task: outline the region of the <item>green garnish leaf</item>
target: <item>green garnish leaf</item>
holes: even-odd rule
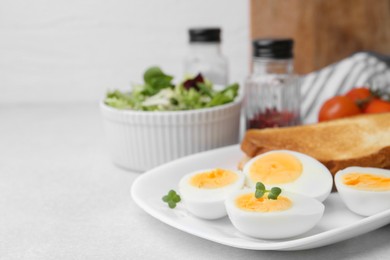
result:
[[[181,201],[181,197],[178,195],[177,195],[173,197],[172,200],[173,201],[176,203],[177,203]]]
[[[276,200],[279,195],[280,195],[282,191],[279,187],[274,187],[270,189],[272,190],[266,190],[266,188],[264,184],[260,182],[257,182],[256,185],[255,197],[258,198],[264,197],[263,196],[264,194],[268,192],[268,199]]]
[[[162,199],[162,200],[168,204],[169,208],[171,208],[171,209],[175,208],[177,203],[181,201],[181,197],[175,192],[177,191],[171,190],[170,190],[167,195],[163,196]]]
[[[278,196],[272,193],[268,193],[268,199],[275,200],[276,200]]]
[[[174,208],[176,207],[176,203],[173,201],[169,201],[168,204],[169,208],[173,209]]]
[[[264,184],[260,182],[257,182],[256,185],[256,189],[265,191],[266,189]]]
[[[275,187],[271,188],[271,189],[268,195],[268,197],[269,199],[276,200],[278,196],[279,196],[282,191],[279,187]]]
[[[265,191],[266,190],[256,190],[255,192],[255,196],[256,198],[260,198],[264,195]]]
[[[260,198],[265,194],[266,190],[265,185],[263,183],[259,182],[257,182],[256,185],[255,197],[258,198]]]

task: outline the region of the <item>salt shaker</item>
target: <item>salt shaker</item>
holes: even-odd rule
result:
[[[276,127],[280,127],[296,125],[300,123],[300,90],[299,77],[293,74],[293,39],[258,39],[253,41],[253,62],[252,73],[247,79],[245,83],[245,109],[246,129]]]
[[[189,30],[189,52],[184,62],[184,69],[186,74],[190,74],[191,76],[195,76],[200,73],[207,79],[213,83],[219,85],[227,85],[228,81],[228,67],[227,60],[221,53],[221,28],[193,28]]]

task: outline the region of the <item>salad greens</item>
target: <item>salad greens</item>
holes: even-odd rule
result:
[[[144,72],[144,84],[134,86],[131,92],[122,92],[118,90],[108,92],[105,100],[105,104],[118,109],[126,109],[146,111],[171,111],[196,109],[213,107],[232,102],[238,94],[239,84],[232,84],[221,90],[215,90],[212,83],[206,79],[200,74],[193,78],[188,79],[176,85],[173,82],[173,77],[164,73],[159,67],[151,67]]]

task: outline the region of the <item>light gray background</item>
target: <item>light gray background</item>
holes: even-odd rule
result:
[[[58,0],[0,0],[0,103],[29,102],[97,101],[102,98],[107,89],[128,88],[131,83],[139,83],[146,68],[152,65],[159,65],[168,73],[181,78],[183,74],[183,62],[188,46],[188,28],[195,26],[220,26],[223,31],[223,40],[222,51],[230,62],[230,79],[241,83],[249,72],[249,0],[200,0],[192,1],[170,0]]]

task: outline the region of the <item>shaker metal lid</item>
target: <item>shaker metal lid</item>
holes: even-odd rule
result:
[[[266,39],[255,39],[253,42],[253,56],[256,57],[265,58],[284,59],[288,59],[293,57],[293,47],[294,41],[291,39],[287,38],[285,39],[270,38]]]
[[[221,40],[221,36],[220,38],[221,33],[221,29],[219,28],[190,28],[189,30],[190,42],[220,42]]]

